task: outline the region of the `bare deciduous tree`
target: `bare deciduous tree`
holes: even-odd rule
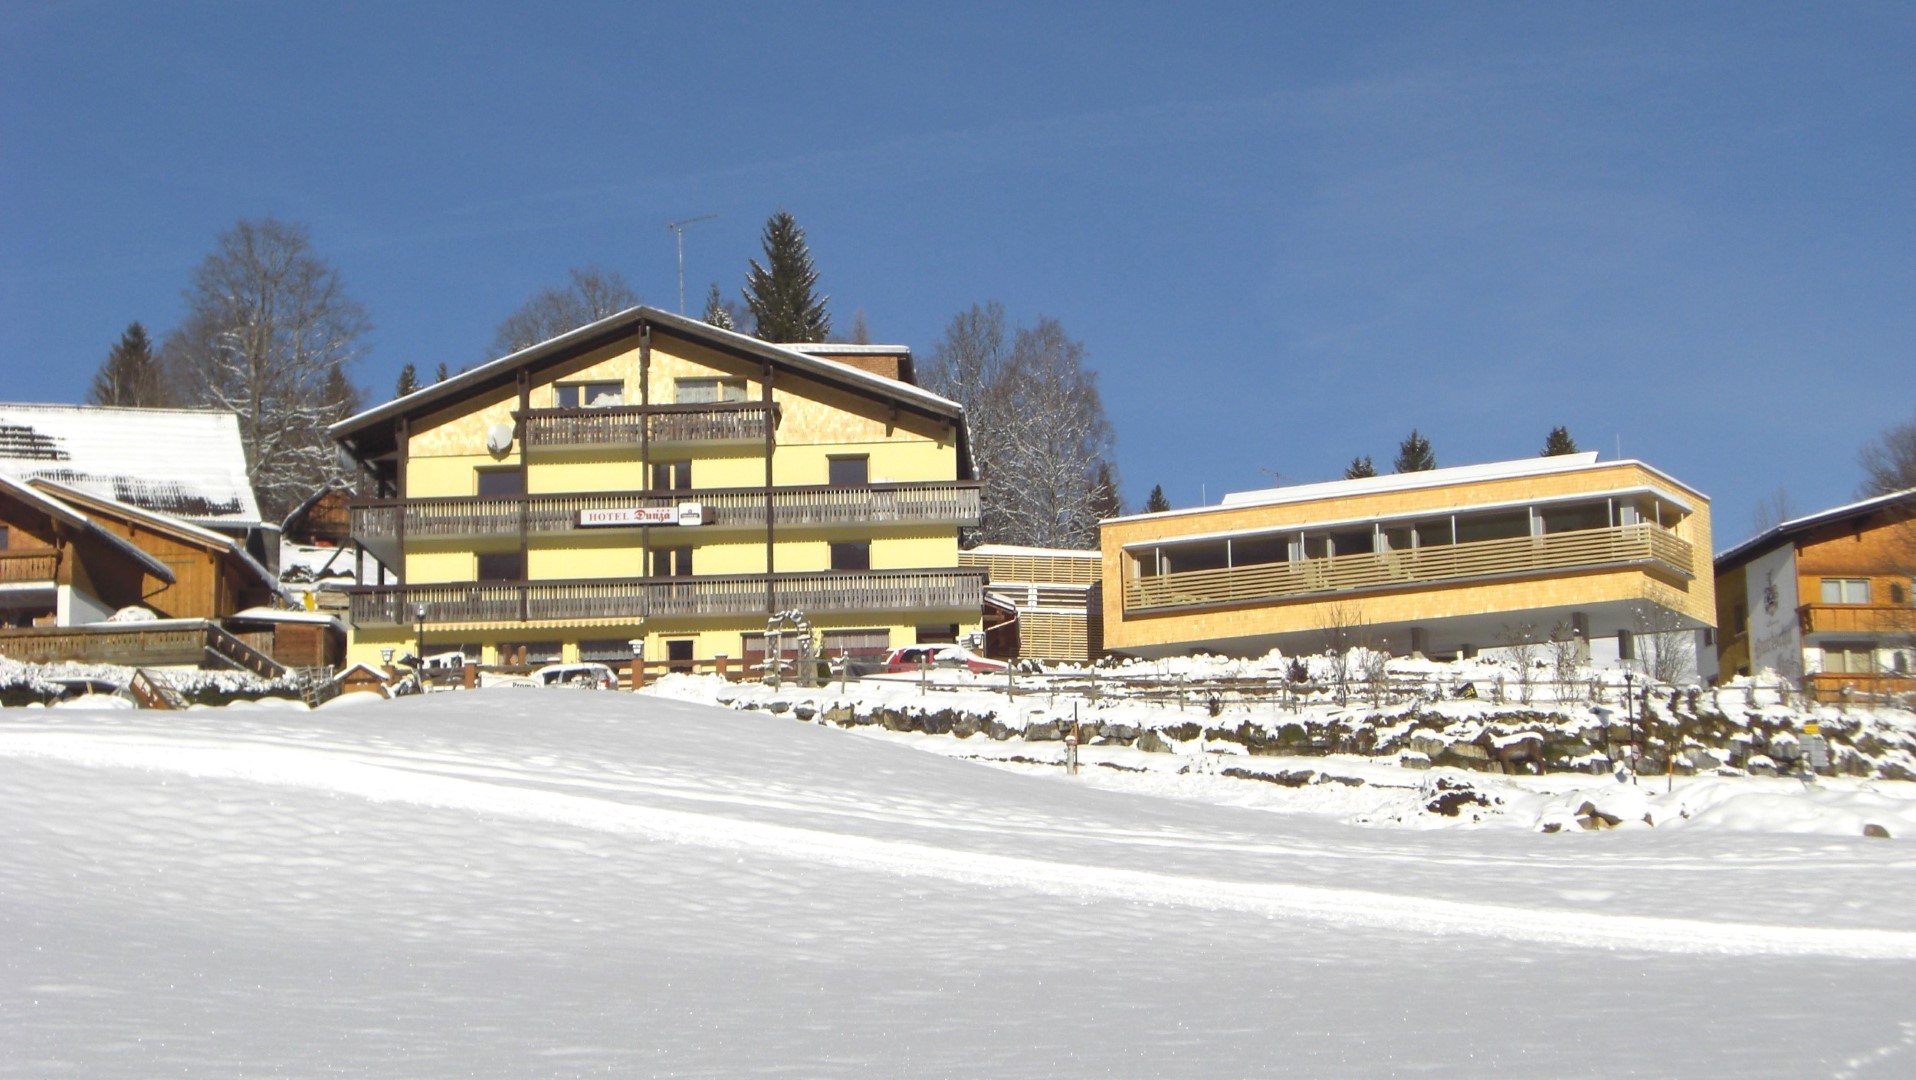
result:
[[[1560,623],[1552,630],[1548,650],[1558,703],[1566,703],[1573,700],[1582,684],[1582,666],[1585,658],[1584,647],[1573,626],[1567,623]]]
[[[1692,679],[1696,672],[1696,631],[1686,625],[1682,616],[1665,604],[1652,600],[1636,603],[1634,612],[1640,661],[1647,675],[1656,683],[1673,684]]]
[[[340,416],[343,371],[359,357],[369,324],[362,306],[348,296],[337,272],[313,252],[305,228],[271,219],[242,220],[218,239],[216,249],[202,262],[185,294],[188,310],[182,325],[166,337],[161,356],[180,400],[238,413],[252,484],[265,516],[275,519],[337,473],[334,448],[324,428]]]
[[[1348,702],[1355,665],[1352,650],[1358,646],[1364,625],[1364,615],[1360,605],[1344,600],[1320,607],[1317,623],[1326,654],[1331,662],[1331,679],[1339,704]]]
[[[1916,487],[1916,418],[1893,426],[1864,446],[1859,455],[1859,461],[1865,473],[1865,481],[1860,494],[1866,497],[1887,494]]]
[[[492,357],[503,356],[542,342],[639,304],[639,298],[617,271],[605,271],[593,265],[570,270],[569,287],[542,289],[498,325],[492,347]]]
[[[1068,337],[1056,319],[1040,319],[1034,327],[1017,329],[1007,349],[1003,307],[994,301],[955,316],[932,356],[926,375],[927,387],[965,405],[976,463],[985,482],[982,534],[985,541],[1057,548],[1089,548],[1097,543],[1097,521],[1111,500],[1099,481],[1111,452],[1113,438],[1093,373],[1084,367],[1084,345]]]
[[[1752,516],[1753,534],[1761,534],[1797,516],[1793,502],[1786,488],[1780,485],[1767,496],[1760,500]]]
[[[1525,624],[1503,626],[1501,634],[1506,653],[1514,665],[1514,672],[1518,686],[1520,702],[1527,705],[1533,702],[1538,662],[1544,648],[1538,640],[1535,625]]]

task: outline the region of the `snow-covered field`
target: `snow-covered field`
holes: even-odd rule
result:
[[[667,696],[514,689],[303,706],[243,705],[175,713],[32,708],[0,711],[0,1075],[738,1076],[1032,1076],[1469,1075],[1900,1076],[1916,1067],[1916,876],[1911,783],[1740,778],[1647,779],[1628,795],[1657,825],[1537,832],[1552,805],[1614,780],[1585,776],[1467,778],[1521,808],[1446,828],[1393,828],[1447,772],[1300,758],[1296,767],[1369,777],[1365,785],[1236,781],[1184,757],[1094,746],[1077,778],[1052,765],[1063,748],[839,728]],[[993,767],[962,758],[991,748],[1017,760]],[[1895,840],[1863,838],[1865,822],[1884,823]]]

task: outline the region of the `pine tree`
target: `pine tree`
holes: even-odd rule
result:
[[[148,336],[141,323],[136,321],[130,324],[94,376],[88,399],[94,405],[149,407],[165,404],[161,399],[164,386],[159,364]]]
[[[1540,456],[1558,456],[1579,453],[1578,447],[1565,426],[1556,426],[1549,433]]]
[[[830,331],[830,318],[826,305],[830,297],[814,295],[818,276],[807,247],[804,233],[790,213],[781,210],[769,219],[762,234],[762,245],[766,260],[764,266],[756,259],[751,260],[745,290],[747,304],[756,321],[754,335],[762,340],[780,343],[824,342]]]
[[[415,365],[409,362],[401,368],[395,387],[394,399],[409,395],[419,389]]]
[[[450,375],[449,369],[446,362],[440,361],[436,367],[434,379],[435,383],[446,381]]]
[[[1414,427],[1412,431],[1401,444],[1393,464],[1395,473],[1403,473],[1436,469],[1437,465],[1429,440],[1421,435]]]
[[[1173,508],[1165,495],[1160,484],[1153,487],[1145,505],[1145,513],[1155,513],[1168,511]]]
[[[736,330],[736,324],[717,283],[713,282],[710,286],[702,320],[708,324],[724,330]]]
[[[363,395],[360,389],[351,382],[340,368],[335,367],[328,376],[323,395],[327,408],[325,420],[327,424],[337,423],[359,412],[363,403]]]
[[[1344,479],[1356,479],[1373,477],[1377,475],[1372,459],[1369,455],[1355,457],[1344,472]]]

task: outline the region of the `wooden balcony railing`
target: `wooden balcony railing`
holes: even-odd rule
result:
[[[13,584],[54,581],[57,571],[57,554],[52,551],[0,551],[0,583]]]
[[[765,574],[498,583],[430,584],[357,589],[351,596],[352,619],[357,627],[418,625],[423,604],[425,624],[500,623],[679,616],[756,616],[771,610],[802,610],[808,614],[869,612],[879,614],[976,610],[982,602],[983,575],[976,571],[951,569],[831,571],[773,575],[769,592]]]
[[[727,402],[723,403],[632,405],[579,408],[532,409],[518,415],[525,421],[525,445],[530,449],[628,445],[636,448],[643,440],[655,445],[720,442],[762,442],[778,420],[777,407],[761,402]]]
[[[580,531],[579,512],[637,507],[670,508],[684,502],[697,502],[713,510],[711,528],[764,528],[767,498],[763,489],[710,489],[681,492],[641,492],[539,495],[524,497],[450,497],[403,500],[356,500],[352,508],[354,537],[372,547],[397,541],[402,515],[406,538],[464,539],[517,535],[523,509],[529,534],[548,535]],[[976,526],[980,515],[980,486],[977,482],[953,481],[842,487],[777,488],[771,495],[775,526],[898,523]],[[605,531],[593,526],[582,531]]]
[[[1799,607],[1798,612],[1801,629],[1806,634],[1831,633],[1882,634],[1916,633],[1916,607],[1905,605],[1834,605],[1810,604]]]
[[[1377,553],[1365,553],[1231,568],[1182,572],[1133,579],[1125,583],[1125,610],[1212,605],[1422,583],[1622,564],[1648,563],[1686,577],[1694,575],[1692,546],[1653,524],[1639,524],[1546,535],[1472,542]]]

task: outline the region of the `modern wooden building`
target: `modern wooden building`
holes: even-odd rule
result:
[[[1319,651],[1331,631],[1401,654],[1452,656],[1566,629],[1590,644],[1595,661],[1631,656],[1636,634],[1702,631],[1714,625],[1708,498],[1641,461],[1602,462],[1585,453],[1229,494],[1216,506],[1116,518],[1101,526],[1104,643],[1113,652],[1149,657],[1199,650],[1241,655]]]
[[[1716,657],[1723,676],[1772,673],[1800,681],[1805,690],[1828,701],[1846,693],[1916,692],[1916,607],[1912,607],[1912,578],[1916,578],[1916,489],[1856,502],[1782,523],[1722,553],[1714,560],[1720,633]]]
[[[1005,659],[1031,659],[1082,664],[1103,655],[1100,575],[1102,566],[1100,552],[1036,548],[1010,545],[982,545],[959,553],[959,565],[983,569],[987,575],[987,594],[1007,616],[987,623],[987,653]]]
[[[914,386],[908,349],[880,346],[778,346],[650,307],[620,313],[354,416],[330,430],[366,474],[351,508],[355,557],[384,564],[395,583],[358,587],[352,595],[353,659],[376,662],[381,648],[474,654],[487,663],[629,659],[629,639],[644,640],[648,660],[758,659],[769,617],[796,610],[820,633],[825,653],[874,656],[900,644],[954,639],[979,625],[984,573],[958,566],[957,531],[979,521],[979,499],[961,406]],[[356,572],[359,581],[384,581],[377,568]]]

